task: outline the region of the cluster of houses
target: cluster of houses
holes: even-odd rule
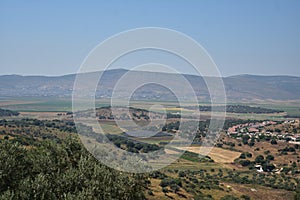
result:
[[[260,132],[260,128],[270,125],[275,125],[278,123],[274,121],[264,121],[262,122],[250,123],[240,124],[233,126],[229,128],[228,129],[227,133],[229,134],[227,135],[235,135],[241,133],[247,133],[249,134],[254,133],[258,133]]]
[[[251,123],[239,124],[228,128],[227,133],[229,136],[234,137],[236,138],[241,137],[245,134],[249,135],[250,137],[254,137],[256,138],[263,134],[263,135],[273,137],[277,137],[275,138],[286,140],[290,142],[291,143],[299,143],[300,145],[300,134],[276,132],[277,131],[272,132],[268,131],[265,130],[264,127],[277,124],[280,122],[270,121],[265,121],[261,122]],[[287,124],[290,123],[300,123],[300,120],[288,120],[279,123]]]

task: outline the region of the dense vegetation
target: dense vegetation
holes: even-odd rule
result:
[[[76,129],[74,125],[74,122],[70,121],[50,120],[25,119],[17,120],[8,120],[2,119],[4,120],[0,120],[0,135],[2,135],[6,138],[8,138],[13,141],[25,146],[35,145],[39,145],[40,140],[44,140],[49,139],[58,143],[61,143],[61,140],[71,134],[76,133]]]
[[[145,178],[141,176],[121,173],[104,166],[97,162],[97,160],[89,154],[77,140],[69,138],[70,139],[63,140],[61,144],[48,140],[41,142],[37,145],[30,148],[26,148],[18,143],[8,140],[2,140],[0,143],[0,199],[144,199],[143,192],[144,183]]]
[[[152,151],[156,151],[160,149],[160,148],[158,145],[145,143],[139,142],[136,141],[124,136],[114,135],[108,134],[107,137],[110,141],[114,143],[117,147],[125,150],[130,152],[137,153],[147,153]]]
[[[214,106],[214,111],[220,111],[220,112],[224,111],[225,108],[226,110],[226,112],[233,113],[247,113],[262,114],[279,113],[284,111],[272,109],[265,108],[259,107],[250,106],[240,105],[226,105],[225,107],[223,106]],[[212,111],[212,106],[199,106],[199,110],[201,111],[208,112]],[[190,107],[183,107],[185,108],[190,109],[194,109],[196,108],[192,106]]]
[[[3,138],[0,142],[0,199],[104,199],[143,199],[143,192],[146,178],[132,174],[120,173],[101,164],[91,155],[87,152],[77,137],[74,122],[70,121],[50,120],[22,119],[20,120],[0,120],[0,137]],[[112,137],[113,142],[117,142],[119,138]],[[150,147],[145,145],[141,149],[145,148],[152,149]],[[83,127],[88,129],[90,127]]]
[[[17,116],[20,114],[18,112],[5,109],[1,109],[0,107],[0,117],[8,117],[13,116]]]

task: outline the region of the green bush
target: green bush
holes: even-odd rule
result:
[[[245,153],[241,153],[239,157],[239,158],[244,159],[246,158],[246,154]]]
[[[270,161],[274,160],[274,156],[269,154],[269,155],[266,156],[266,160]]]
[[[227,195],[223,197],[219,200],[238,200],[240,199],[231,195]]]
[[[260,155],[258,155],[255,159],[255,163],[260,163],[264,162],[264,156]]]
[[[271,142],[272,145],[276,145],[277,143],[276,139],[272,139]]]
[[[94,199],[144,199],[143,191],[144,177],[119,172],[111,169],[97,162],[97,160],[86,151],[78,141],[78,139],[69,139],[60,144],[50,141],[46,141],[40,142],[38,146],[28,149],[23,148],[20,144],[4,140],[0,141],[0,199]]]
[[[247,160],[240,160],[239,163],[243,166],[249,166],[251,163],[251,161]]]
[[[245,200],[250,200],[251,198],[249,196],[245,195],[241,195],[241,198]]]

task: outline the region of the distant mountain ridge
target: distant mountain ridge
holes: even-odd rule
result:
[[[237,76],[224,77],[223,80],[225,87],[228,101],[244,101],[267,100],[300,100],[300,77],[286,76],[272,76],[250,75],[235,75]],[[76,74],[52,77],[44,76],[30,76],[8,75],[0,76],[0,96],[4,97],[8,96],[10,97],[33,96],[71,97]],[[123,69],[115,69],[104,72],[97,91],[96,96],[105,98],[110,97],[116,83],[128,70]],[[134,98],[138,100],[141,99],[152,99],[165,100],[169,98],[173,98],[169,91],[156,85],[151,85],[141,88]],[[209,100],[209,94],[203,77],[192,75],[183,75],[191,84],[200,100]],[[159,76],[167,79],[176,80],[177,74],[139,71],[133,71],[138,76]],[[191,95],[190,91],[186,91],[184,95],[188,96]],[[92,72],[89,74],[98,73],[100,72]],[[210,79],[214,77],[206,77]]]

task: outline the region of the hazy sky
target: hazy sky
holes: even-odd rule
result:
[[[200,43],[210,54],[218,66],[223,76],[242,74],[256,74],[277,75],[282,74],[300,76],[300,0],[282,0],[252,0],[244,1],[219,0],[193,1],[175,0],[95,1],[27,1],[0,0],[0,74],[49,75],[57,75],[75,73],[86,55],[100,42],[114,34],[129,29],[141,27],[161,27],[174,29],[190,36]]]

